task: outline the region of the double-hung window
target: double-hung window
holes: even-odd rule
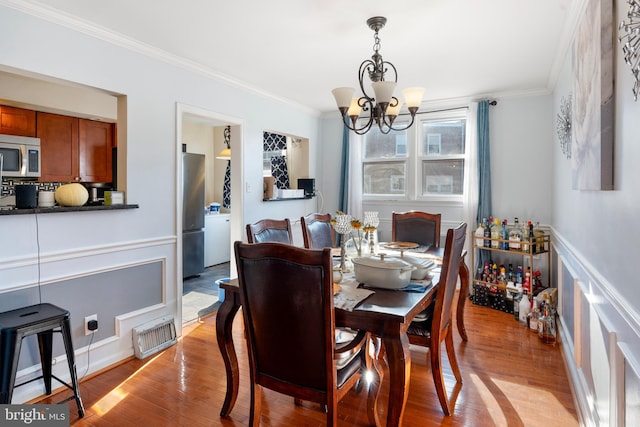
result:
[[[363,152],[363,193],[365,198],[405,198],[407,193],[408,168],[408,144],[406,131],[394,132],[387,134],[381,133],[375,125],[364,137]]]
[[[467,111],[462,109],[446,112],[420,114],[413,126],[407,130],[383,134],[377,129],[373,129],[363,136],[362,162],[363,196],[364,200],[409,200],[424,201],[437,200],[464,201],[467,170]]]

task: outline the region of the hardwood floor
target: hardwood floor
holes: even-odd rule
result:
[[[547,425],[569,427],[579,425],[571,389],[561,355],[561,345],[551,346],[541,343],[537,336],[517,323],[511,315],[484,307],[475,306],[469,302],[465,309],[465,322],[470,341],[463,343],[456,331],[454,339],[464,383],[458,392],[454,414],[450,417],[443,416],[435,391],[425,349],[412,346],[411,382],[404,417],[404,426],[542,426]],[[185,335],[175,346],[144,360],[133,359],[82,382],[80,388],[86,411],[85,418],[78,419],[75,404],[70,402],[71,426],[139,427],[144,426],[246,426],[248,422],[249,397],[247,356],[242,334],[242,315],[237,315],[234,327],[234,335],[241,371],[239,395],[230,417],[222,420],[219,415],[226,387],[225,372],[215,338],[215,315],[202,319],[185,330]],[[294,405],[292,398],[264,390],[262,426],[325,426],[325,416],[315,404]],[[338,412],[341,426],[367,426],[366,394],[351,391],[340,403]],[[64,390],[37,403],[57,402],[70,394]],[[385,408],[388,385],[383,378],[380,407]],[[454,382],[445,356],[448,389],[450,393]]]

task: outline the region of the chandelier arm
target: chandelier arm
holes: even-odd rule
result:
[[[371,60],[368,59],[364,61],[360,65],[358,77],[360,89],[364,96],[371,100],[371,99],[374,99],[370,96],[369,96],[364,87],[364,75],[369,72],[369,68],[371,67],[375,68],[375,63]]]
[[[398,83],[397,82],[398,75],[396,67],[390,62],[386,61],[383,61],[382,64],[383,66],[386,65],[392,68],[394,73],[394,82]],[[385,80],[384,76],[385,76],[388,69],[384,69],[383,72],[382,76],[383,76],[382,80],[384,81],[388,81],[390,80]]]
[[[380,131],[384,134],[388,134],[391,131],[402,131],[406,130],[411,127],[414,123],[415,119],[415,113],[411,113],[411,122],[406,125],[407,126],[401,127],[393,127],[393,121],[395,120],[390,120],[390,122],[384,121],[384,126],[386,126],[386,129],[382,127],[382,124],[379,124]]]

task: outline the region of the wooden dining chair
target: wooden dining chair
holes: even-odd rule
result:
[[[250,426],[259,426],[261,411],[262,389],[266,388],[302,400],[318,403],[326,407],[328,427],[337,425],[337,402],[360,381],[370,364],[367,348],[368,332],[358,332],[354,339],[338,348],[335,338],[335,324],[333,294],[331,249],[311,250],[280,243],[247,244],[236,241],[234,246],[238,275],[238,282],[247,342],[250,372]],[[371,388],[370,393],[378,393]]]
[[[271,219],[263,219],[251,224],[247,224],[246,227],[247,239],[248,243],[253,243],[276,242],[289,244],[293,244],[292,234],[290,220],[287,218],[281,220]]]
[[[456,385],[462,385],[462,379],[453,344],[452,319],[452,310],[458,275],[461,256],[465,241],[467,225],[463,223],[456,228],[448,230],[445,244],[444,255],[435,303],[426,310],[426,318],[419,322],[415,321],[410,324],[407,333],[410,343],[429,348],[431,369],[437,395],[444,413],[447,417],[452,414],[454,406],[447,395],[442,367],[441,354],[441,344],[444,340],[450,365],[456,380]]]
[[[335,247],[335,236],[333,228],[331,224],[331,214],[312,213],[300,218],[304,245],[305,248],[312,249],[321,249],[327,247]]]
[[[440,246],[441,214],[435,214],[419,211],[409,211],[400,213],[392,212],[392,242],[412,242],[420,245],[429,246],[437,248]]]

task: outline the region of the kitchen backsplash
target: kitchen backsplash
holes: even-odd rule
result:
[[[14,188],[16,184],[33,184],[37,186],[37,191],[54,191],[61,185],[66,184],[63,182],[42,182],[26,180],[2,179],[2,187],[0,193],[1,196],[11,196],[15,194]]]

